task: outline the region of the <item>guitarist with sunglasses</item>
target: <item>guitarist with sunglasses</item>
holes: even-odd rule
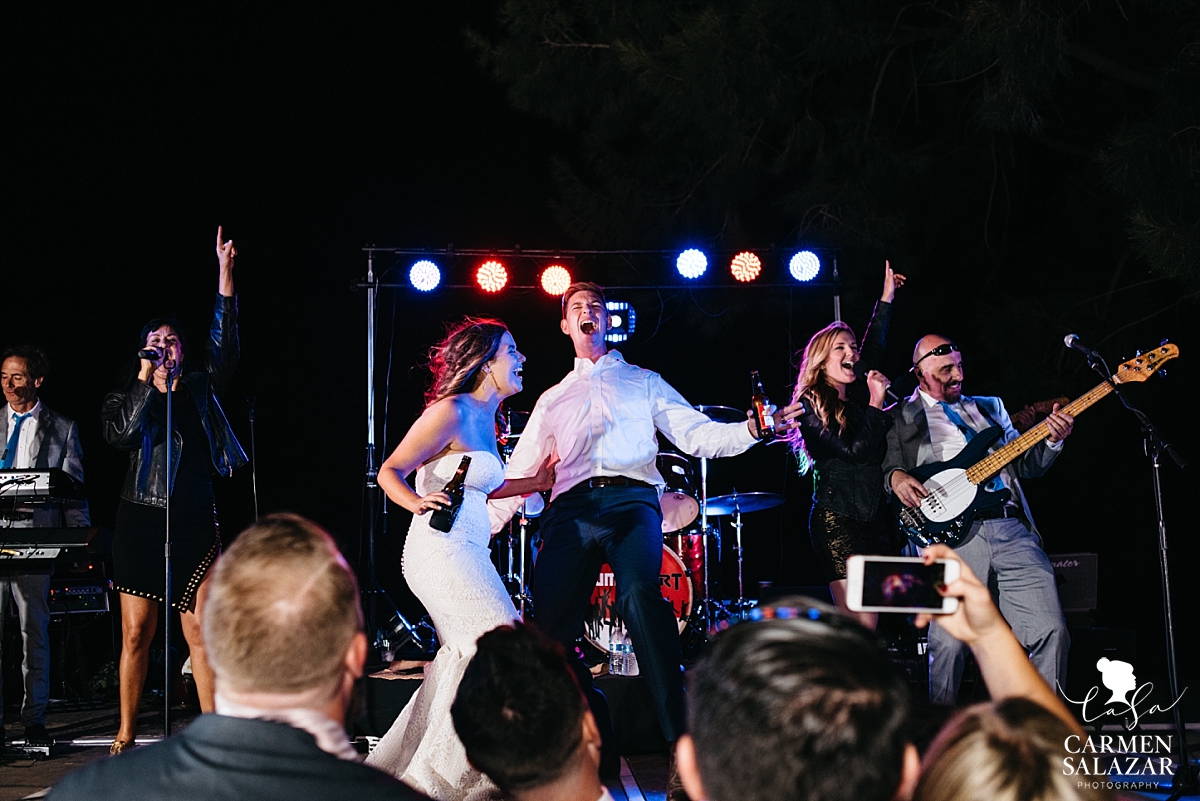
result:
[[[1051,435],[1016,459],[988,483],[991,490],[1007,490],[1012,496],[1003,504],[978,511],[955,551],[986,584],[993,576],[999,589],[999,608],[1034,665],[1051,686],[1065,682],[1069,638],[1058,595],[1054,572],[1043,549],[1018,480],[1043,475],[1063,448],[1063,440],[1071,433],[1074,420],[1056,405],[1045,421]],[[907,472],[923,465],[947,462],[960,454],[975,435],[995,426],[1004,431],[995,448],[1019,437],[1000,397],[970,397],[962,394],[962,356],[958,346],[944,337],[929,334],[917,342],[911,368],[919,384],[913,395],[890,408],[896,423],[887,435],[887,453],[883,465],[885,489],[906,507],[918,507],[929,493],[922,481]],[[932,703],[954,705],[963,673],[965,652],[962,644],[934,623],[929,627],[930,695]]]

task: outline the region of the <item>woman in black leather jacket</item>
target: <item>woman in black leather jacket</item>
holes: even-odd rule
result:
[[[886,265],[884,289],[866,333],[860,353],[853,330],[843,322],[834,322],[814,335],[805,347],[792,401],[804,404],[792,445],[802,474],[813,471],[814,500],[809,520],[810,537],[837,607],[874,629],[876,614],[850,612],[846,606],[846,558],[853,554],[876,554],[890,552],[884,521],[882,462],[886,452],[886,434],[894,420],[882,410],[889,381],[875,368],[882,360],[895,290],[906,280]],[[848,396],[847,389],[856,379],[856,372],[865,374],[869,393],[868,405]]]
[[[173,437],[171,468],[172,604],[181,614],[181,627],[191,653],[191,665],[203,712],[214,710],[212,672],[205,654],[198,610],[203,604],[209,569],[221,551],[211,480],[212,471],[227,477],[247,460],[217,400],[231,376],[239,356],[233,270],[236,250],[217,228],[217,254],[220,265],[218,295],[202,370],[183,374],[185,350],[176,325],[169,319],[153,320],[142,330],[140,358],[139,373],[128,385],[107,395],[102,412],[104,436],[109,443],[130,453],[130,464],[119,504],[113,548],[115,588],[121,592],[122,650],[120,661],[121,725],[110,751],[117,754],[134,740],[139,703],[147,672],[150,647],[164,595],[163,547],[166,521],[167,476],[166,463],[166,391],[172,386]]]

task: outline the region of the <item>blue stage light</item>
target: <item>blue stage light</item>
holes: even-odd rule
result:
[[[410,269],[409,274],[410,284],[416,289],[423,292],[431,291],[439,285],[441,276],[440,270],[434,262],[427,260],[421,260],[414,263]]]
[[[791,274],[797,281],[804,282],[810,281],[818,275],[820,268],[820,261],[816,254],[807,250],[796,253],[789,262],[789,270]]]
[[[686,278],[691,279],[695,279],[704,273],[707,268],[707,259],[703,252],[694,248],[683,251],[677,258],[676,266],[679,273]]]
[[[621,301],[607,301],[606,306],[609,313],[609,326],[605,336],[606,342],[615,343],[626,341],[635,330],[636,324],[636,311],[629,303]]]

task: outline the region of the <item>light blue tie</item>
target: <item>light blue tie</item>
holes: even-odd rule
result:
[[[938,401],[949,421],[957,427],[963,434],[968,444],[978,432],[968,425],[964,419],[945,401]],[[997,491],[1004,486],[1002,480],[997,476],[989,480],[985,486],[986,490]]]
[[[6,446],[2,462],[0,462],[0,468],[5,469],[11,469],[15,460],[16,452],[19,441],[21,428],[25,420],[31,416],[31,412],[29,413],[19,414],[14,412],[12,416],[14,423],[12,432]]]
[[[978,433],[966,423],[964,419],[945,401],[939,401],[939,405],[943,408],[944,413],[951,423],[955,425],[962,433],[968,443]]]

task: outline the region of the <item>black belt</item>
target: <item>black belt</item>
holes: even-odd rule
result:
[[[978,511],[974,517],[975,520],[985,520],[1007,518],[1018,519],[1025,523],[1025,516],[1020,507],[1007,503],[1000,506]]]
[[[654,489],[654,485],[641,481],[622,476],[600,476],[591,478],[581,482],[573,487],[568,491],[573,491],[579,489],[594,489],[606,487],[628,487]]]

